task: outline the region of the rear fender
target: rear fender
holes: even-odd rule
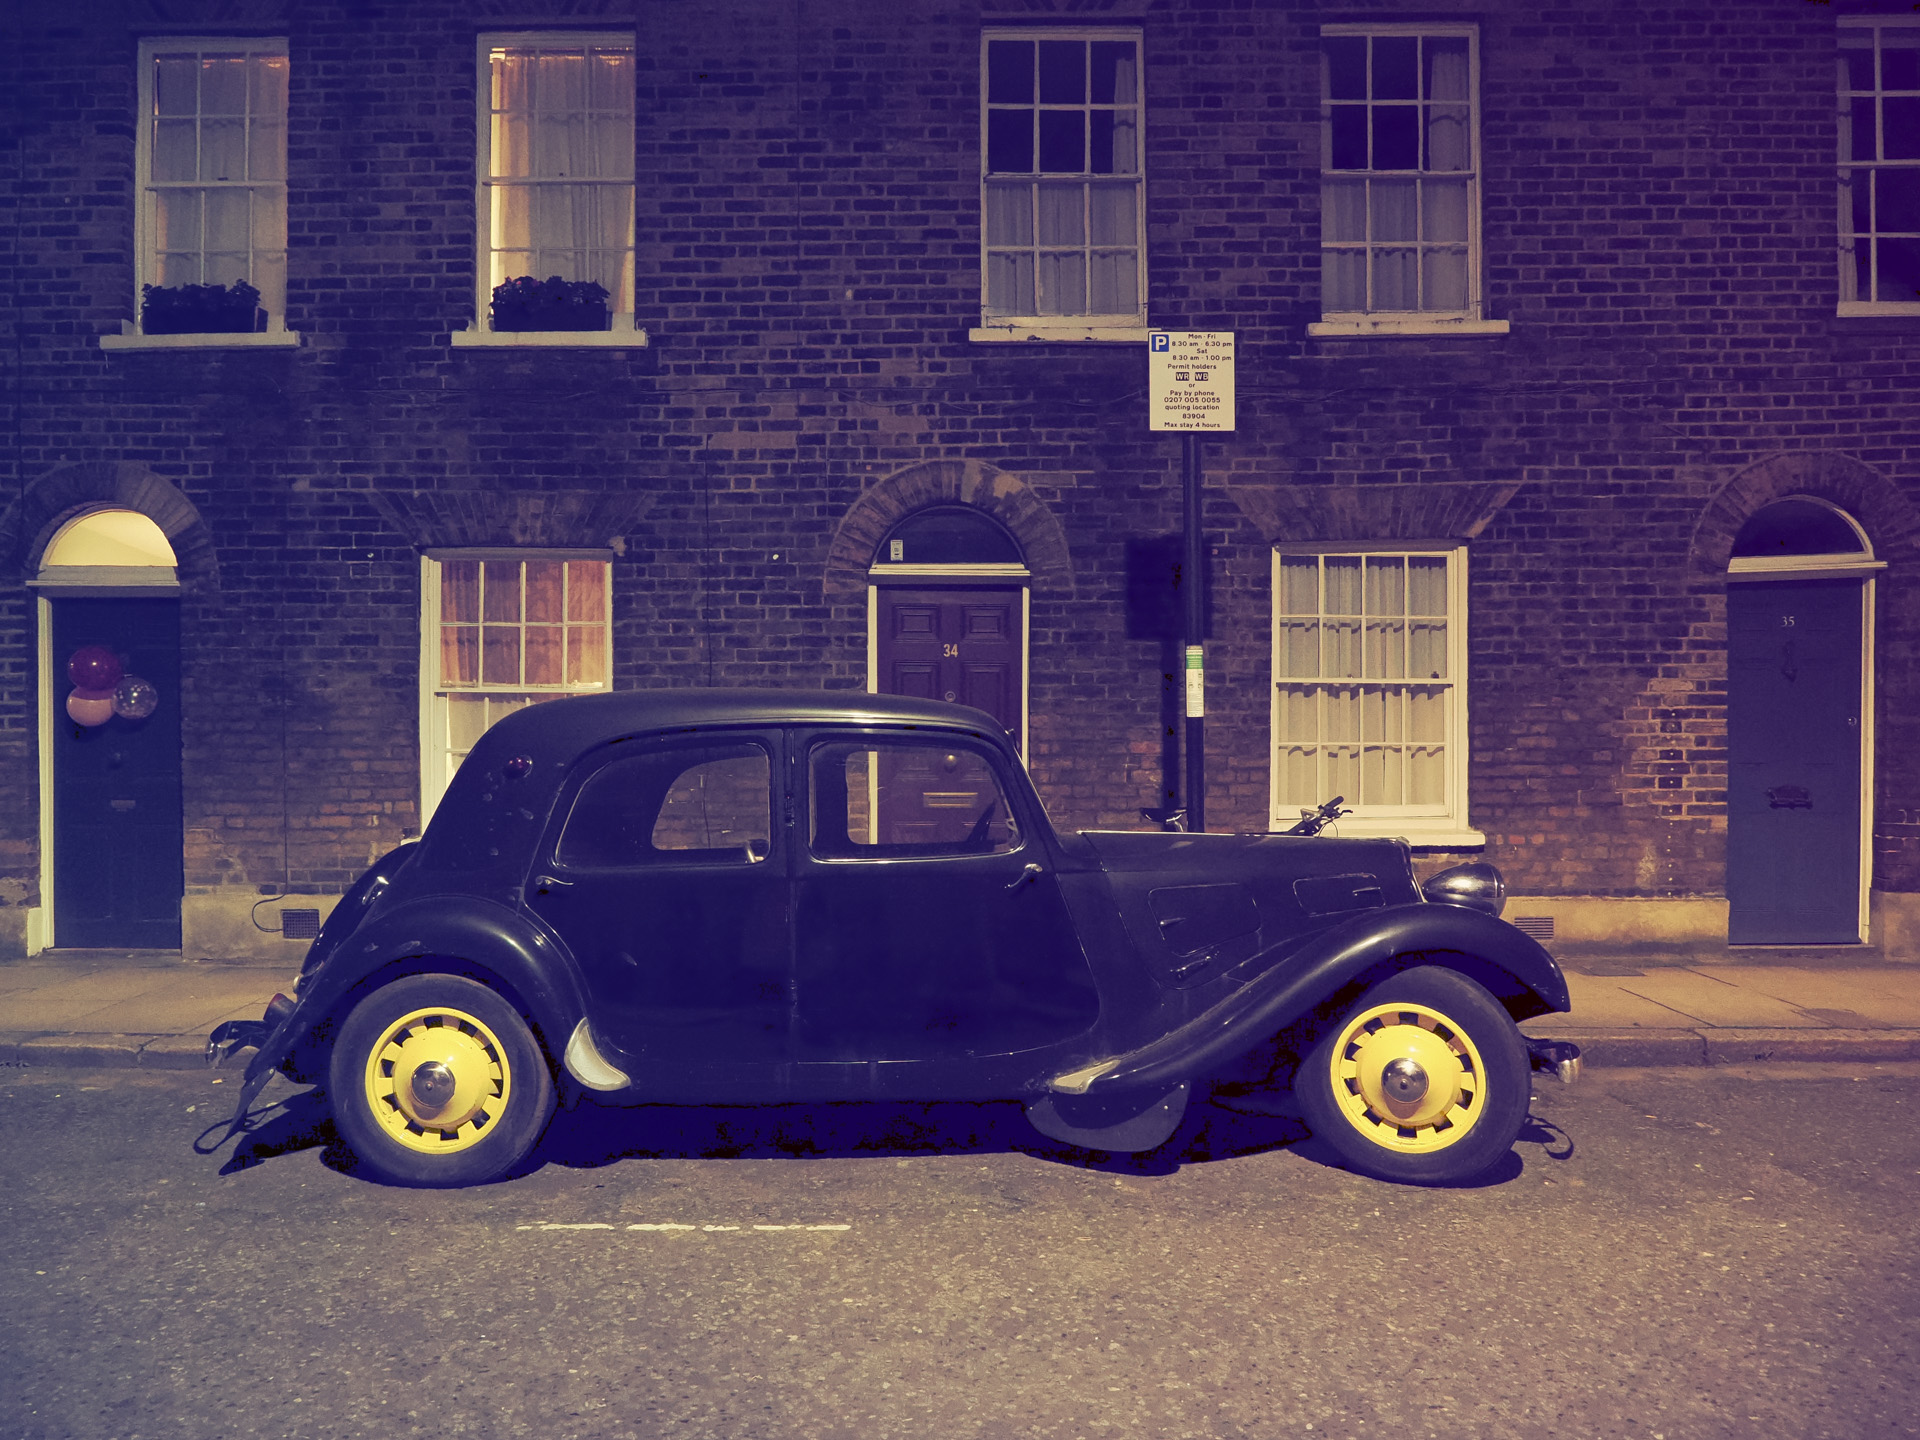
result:
[[[247,1068],[242,1092],[250,1098],[299,1048],[330,1039],[329,1033],[365,994],[405,975],[434,972],[464,975],[499,990],[524,1013],[556,1074],[567,1040],[586,1009],[580,978],[564,947],[540,925],[508,907],[470,897],[434,897],[376,916],[303,980],[295,1006],[258,1048]]]
[[[1565,978],[1555,961],[1536,941],[1494,916],[1464,907],[1424,903],[1371,912],[1317,936],[1312,943],[1174,1031],[1119,1057],[1088,1082],[1085,1069],[1053,1085],[1092,1094],[1163,1086],[1221,1068],[1323,1007],[1335,1005],[1381,976],[1417,963],[1433,963],[1455,969],[1484,984],[1517,1020],[1570,1008]]]

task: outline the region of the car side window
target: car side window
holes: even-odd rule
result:
[[[1021,844],[1017,818],[986,754],[961,744],[864,738],[815,744],[809,758],[809,847],[816,857],[831,859],[1005,854]]]
[[[671,746],[620,757],[596,770],[581,788],[569,812],[554,855],[558,864],[588,868],[684,863],[759,863],[770,854],[770,758],[763,746],[739,743],[727,745]]]

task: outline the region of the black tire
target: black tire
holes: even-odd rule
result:
[[[1485,988],[1463,974],[1434,965],[1399,972],[1375,985],[1323,1032],[1298,1068],[1293,1086],[1304,1117],[1315,1135],[1334,1147],[1351,1168],[1382,1179],[1411,1184],[1457,1183],[1481,1175],[1509,1154],[1527,1115],[1531,1097],[1531,1069],[1525,1045],[1511,1017]],[[1395,1100],[1386,1093],[1386,1065],[1403,1053],[1419,1068],[1401,1083],[1426,1087],[1414,1100]],[[1342,1076],[1341,1069],[1365,1063],[1368,1078]],[[1400,1031],[1410,1023],[1422,1033]]]
[[[360,1000],[342,1025],[331,1056],[328,1089],[336,1130],[366,1175],[398,1185],[439,1188],[479,1184],[506,1176],[536,1145],[555,1109],[555,1087],[547,1062],[521,1014],[497,992],[473,980],[445,974],[421,974],[395,981]]]

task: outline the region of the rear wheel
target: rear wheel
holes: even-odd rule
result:
[[[1481,985],[1457,972],[1428,965],[1403,972],[1378,983],[1324,1032],[1297,1070],[1294,1087],[1304,1116],[1315,1134],[1332,1145],[1353,1168],[1384,1179],[1413,1183],[1448,1183],[1478,1176],[1511,1151],[1527,1113],[1531,1094],[1530,1067],[1524,1043],[1511,1017]]]
[[[498,992],[467,978],[431,973],[403,978],[367,996],[349,1013],[332,1051],[329,1087],[336,1129],[368,1173],[394,1184],[443,1188],[480,1183],[505,1176],[534,1146],[555,1110],[553,1079],[538,1045],[521,1015]]]

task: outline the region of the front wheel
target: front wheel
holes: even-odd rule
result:
[[[368,995],[349,1014],[334,1045],[329,1071],[329,1089],[337,1132],[369,1174],[392,1183],[420,1187],[453,1187],[487,1182],[507,1174],[534,1146],[555,1110],[553,1078],[538,1045],[520,1014],[500,994],[472,980],[443,973],[404,977]]]
[[[1374,986],[1324,1033],[1296,1071],[1295,1090],[1304,1117],[1315,1134],[1330,1143],[1353,1168],[1383,1179],[1416,1184],[1457,1182],[1481,1174],[1510,1152],[1528,1111],[1531,1092],[1530,1066],[1524,1042],[1511,1018],[1487,990],[1464,974],[1426,965],[1394,975]]]

